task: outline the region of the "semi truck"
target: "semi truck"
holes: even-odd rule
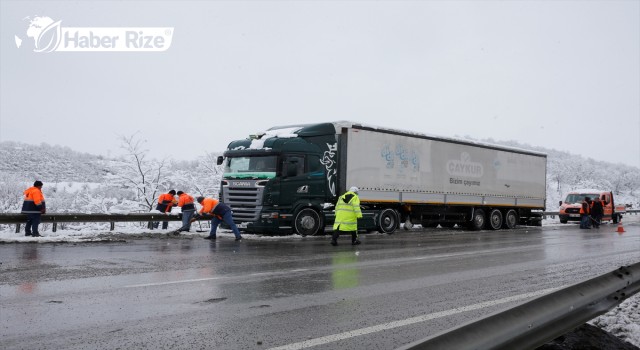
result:
[[[472,230],[513,228],[519,225],[540,225],[546,201],[546,154],[527,150],[459,139],[433,136],[416,132],[384,128],[348,121],[339,121],[313,124],[277,126],[244,139],[230,142],[226,151],[216,161],[224,167],[219,197],[232,208],[235,222],[245,231],[258,233],[311,235],[322,234],[332,225],[335,217],[334,205],[339,196],[352,186],[358,187],[363,217],[358,223],[359,230],[392,234],[403,224],[406,229],[418,224],[428,227],[451,227],[458,225]]]
[[[603,216],[602,221],[612,221],[613,223],[617,223],[622,219],[622,215],[626,213],[626,208],[624,204],[615,204],[613,192],[599,189],[579,189],[568,192],[564,200],[559,202],[559,219],[561,223],[566,223],[569,221],[580,221],[581,218],[580,211],[582,201],[587,197],[591,199],[600,198],[603,205]]]

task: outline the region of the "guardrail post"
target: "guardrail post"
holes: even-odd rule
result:
[[[113,222],[110,222],[110,231],[113,231],[115,226],[115,222],[111,221]]]
[[[16,224],[16,229],[15,233],[20,233],[20,228],[21,224],[17,223],[19,224]]]
[[[57,222],[54,222],[52,225],[52,232],[56,232],[57,230]]]

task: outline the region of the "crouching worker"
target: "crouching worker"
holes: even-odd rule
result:
[[[160,195],[157,201],[157,205],[155,209],[160,212],[166,214],[170,213],[173,206],[178,204],[178,202],[175,198],[176,192],[175,190],[170,190],[169,192],[164,194]],[[168,229],[168,221],[163,221],[162,225],[162,229]],[[154,222],[154,228],[157,228],[159,226],[159,222]]]
[[[333,227],[333,231],[331,245],[338,246],[337,239],[341,233],[351,233],[352,245],[356,245],[362,243],[358,240],[357,229],[357,219],[362,217],[360,206],[360,201],[357,193],[360,190],[356,187],[352,187],[338,199],[335,209],[335,221]]]
[[[177,194],[179,198],[177,206],[181,208],[182,216],[182,227],[175,231],[173,231],[173,235],[178,235],[182,232],[189,232],[191,227],[192,220],[191,219],[195,213],[195,207],[194,202],[192,196],[182,191],[178,191]]]
[[[197,201],[202,207],[199,213],[205,216],[213,216],[211,223],[211,228],[210,235],[204,238],[213,240],[216,239],[216,232],[220,222],[223,222],[229,226],[235,235],[235,240],[239,242],[242,238],[239,230],[234,222],[231,208],[225,204],[213,198],[206,198],[201,196],[197,197]]]

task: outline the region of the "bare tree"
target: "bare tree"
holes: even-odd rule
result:
[[[6,213],[19,211],[21,207],[23,198],[23,191],[28,187],[28,183],[13,174],[3,174],[3,177],[0,181],[0,213]]]
[[[126,157],[130,162],[126,164],[125,169],[119,176],[124,182],[126,186],[134,190],[136,199],[141,203],[144,208],[150,211],[153,209],[158,193],[164,186],[165,181],[163,172],[166,162],[166,158],[160,161],[150,160],[147,159],[148,150],[144,148],[144,143],[147,141],[140,138],[139,131],[130,136],[120,136],[121,146],[126,152]]]

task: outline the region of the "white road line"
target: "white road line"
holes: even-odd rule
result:
[[[135,288],[140,287],[157,286],[174,284],[187,283],[215,280],[223,277],[212,277],[210,278],[193,279],[187,280],[172,281],[166,282],[151,283],[143,284],[127,285],[122,288]]]
[[[484,302],[444,311],[429,314],[406,319],[363,328],[345,332],[281,346],[268,349],[269,350],[293,350],[306,348],[325,344],[358,336],[413,324],[447,316],[497,305],[544,295],[562,288],[551,288],[529,293],[522,294],[496,300]]]
[[[155,286],[170,285],[172,284],[189,283],[207,281],[234,277],[232,276],[219,276],[215,277],[196,279],[181,280],[152,283],[142,284],[126,285],[122,288],[133,288]],[[252,273],[243,277],[255,277],[287,274],[297,272],[302,272],[309,271],[309,269],[295,269],[293,270],[284,271],[276,272],[268,272]]]

